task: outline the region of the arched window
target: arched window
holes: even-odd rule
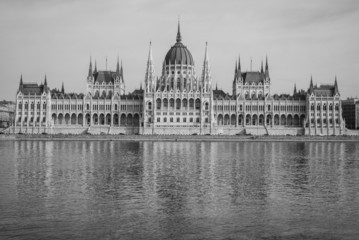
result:
[[[164,98],[163,103],[164,108],[168,108],[168,101],[169,100],[165,99]]]
[[[187,108],[188,103],[187,99],[183,99],[182,102],[182,104],[183,108]]]
[[[176,99],[176,108],[178,111],[181,107],[181,101],[178,97],[178,99]]]
[[[262,92],[259,92],[258,94],[258,98],[261,99],[262,97]]]
[[[148,102],[148,107],[147,105],[148,110],[152,110],[152,103],[150,102]]]
[[[339,105],[337,103],[335,106],[335,110],[338,111],[339,109]]]
[[[193,109],[194,107],[194,100],[192,99],[189,100],[189,105],[190,109]]]
[[[311,106],[311,110],[314,111],[314,104],[312,102]]]
[[[326,111],[327,109],[327,107],[325,103],[323,106],[323,110]]]
[[[200,103],[201,105],[200,99],[196,99],[196,110],[199,110],[200,108]]]
[[[268,111],[271,111],[271,105],[268,105],[267,107]]]
[[[205,110],[208,110],[209,108],[209,103],[207,101],[205,104]]]
[[[317,104],[317,111],[320,111],[321,106],[319,105],[321,104]]]
[[[156,101],[157,109],[158,110],[162,109],[161,108],[161,99],[158,98]]]
[[[174,108],[174,99],[172,97],[170,100],[170,108]]]

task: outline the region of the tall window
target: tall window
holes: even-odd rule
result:
[[[199,110],[200,108],[200,103],[201,105],[200,99],[196,99],[196,109]]]
[[[181,101],[182,100],[178,99],[176,101],[176,108],[178,111],[181,107]]]
[[[173,109],[174,107],[174,100],[172,97],[170,100],[170,108]]]
[[[161,108],[161,99],[158,98],[156,101],[157,109],[158,110],[162,109]]]
[[[189,101],[189,108],[192,109],[194,108],[194,101],[195,100],[191,99]]]

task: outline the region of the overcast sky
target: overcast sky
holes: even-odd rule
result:
[[[144,80],[149,41],[152,41],[154,62],[156,74],[160,74],[163,60],[167,52],[175,42],[178,16],[181,20],[182,42],[188,47],[195,61],[197,76],[201,73],[206,40],[208,44],[213,84],[227,92],[231,92],[235,62],[240,54],[242,70],[250,70],[250,59],[253,58],[253,70],[259,70],[261,62],[268,55],[272,93],[292,93],[294,84],[300,89],[308,89],[311,74],[315,83],[333,83],[336,74],[342,97],[359,96],[359,0],[317,0],[313,1],[281,0],[253,0],[249,1],[233,0],[220,1],[198,0],[154,0],[150,1],[138,0],[125,1],[117,0],[96,1],[92,0],[0,0],[0,68],[2,75],[0,93],[0,99],[14,100],[22,73],[24,82],[42,83],[46,74],[50,88],[60,88],[63,81],[67,92],[84,92],[86,88],[86,80],[90,56],[97,60],[98,70],[106,70],[106,56],[108,60],[108,69],[115,70],[117,55],[123,62],[126,92],[133,91]]]

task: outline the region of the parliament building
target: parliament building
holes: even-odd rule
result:
[[[150,44],[143,86],[129,94],[125,94],[125,83],[122,64],[117,60],[116,71],[97,70],[97,66],[90,61],[88,74],[86,80],[86,92],[78,94],[66,92],[63,85],[61,90],[51,89],[45,76],[44,82],[40,84],[23,82],[22,76],[16,98],[15,125],[9,130],[14,133],[35,134],[141,134],[152,135],[156,134],[203,135],[239,135],[243,134],[262,135],[343,135],[345,130],[345,124],[342,118],[341,100],[336,77],[333,84],[316,86],[310,78],[308,91],[294,89],[293,94],[271,95],[271,80],[267,59],[258,71],[242,71],[240,59],[236,61],[231,95],[212,87],[211,70],[208,51],[206,43],[204,58],[201,72],[197,75],[192,55],[183,43],[179,24],[176,41],[167,53],[164,59],[160,76],[156,75],[152,57],[152,52]]]

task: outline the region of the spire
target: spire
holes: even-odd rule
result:
[[[119,57],[117,57],[117,61],[116,70],[116,75],[119,76],[120,76],[120,70],[119,61]]]
[[[237,75],[239,80],[241,80],[241,68],[240,59],[240,55],[238,58],[238,66]]]
[[[121,63],[120,72],[120,76],[122,80],[123,81],[124,81],[123,76],[123,67],[122,60],[121,58]]]
[[[149,44],[149,49],[148,62],[150,62],[151,61],[152,63],[152,47],[151,40]]]
[[[263,68],[263,61],[261,61],[261,73],[264,73]]]
[[[268,59],[266,55],[266,57],[265,72],[265,77],[268,78],[269,78],[269,72],[268,63]]]
[[[296,85],[295,83],[294,88],[293,95],[297,94],[297,90]]]
[[[64,83],[62,81],[62,86],[61,91],[64,95],[65,92],[64,87]]]
[[[216,91],[218,91],[218,83],[216,83]]]
[[[182,38],[181,39],[180,26],[180,19],[178,19],[178,30],[176,40],[178,43],[181,42]]]
[[[239,55],[238,62],[238,72],[241,72],[241,66],[240,61],[240,57]]]
[[[23,83],[22,74],[21,74],[19,88],[19,90],[22,90],[23,88]]]
[[[89,68],[88,77],[91,77],[92,75],[92,60],[90,55],[90,59]]]
[[[93,71],[94,74],[97,73],[97,63],[95,59],[95,63],[94,72]]]
[[[209,61],[208,48],[208,44],[206,41],[205,54],[203,66],[202,77],[202,86],[204,91],[206,92],[210,91],[211,87],[211,81],[210,66]]]
[[[207,62],[209,61],[208,50],[208,42],[206,42],[205,52],[205,56],[204,61]]]
[[[142,81],[140,84],[140,89],[142,92]]]
[[[152,44],[153,43],[149,42],[149,48],[148,59],[146,68],[145,79],[144,81],[145,85],[145,90],[149,92],[154,90],[155,83],[154,68],[154,67],[152,59]],[[142,82],[141,84],[141,89],[142,87]]]
[[[339,91],[337,81],[337,76],[335,76],[334,91],[334,95],[339,94]]]
[[[236,59],[235,66],[234,79],[234,81],[237,80],[238,74],[237,64],[237,60]]]
[[[310,85],[309,90],[310,95],[313,91],[313,79],[311,74],[311,76]]]
[[[47,77],[45,73],[44,85],[47,86]]]

